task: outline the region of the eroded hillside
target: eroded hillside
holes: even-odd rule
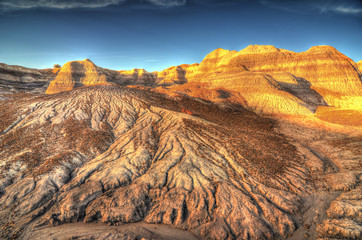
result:
[[[12,239],[189,239],[360,239],[362,235],[360,185],[362,171],[361,88],[361,74],[357,64],[333,48],[324,46],[297,53],[269,46],[250,46],[240,52],[218,49],[209,54],[200,64],[184,65],[169,68],[161,72],[148,72],[142,69],[127,71],[115,71],[99,67],[89,60],[68,62],[61,69],[45,70],[28,69],[16,66],[1,65],[0,125],[0,212],[1,238]]]
[[[202,238],[225,239],[252,237],[268,238],[292,235],[297,226],[292,214],[298,211],[301,204],[299,194],[308,192],[313,188],[308,181],[308,172],[296,151],[283,137],[272,130],[274,122],[264,119],[244,109],[220,108],[216,105],[182,97],[177,101],[161,95],[137,89],[122,88],[117,86],[95,86],[55,95],[22,99],[16,110],[5,115],[11,118],[12,114],[19,116],[14,123],[3,126],[3,132],[1,137],[2,157],[8,159],[2,167],[1,200],[3,225],[7,220],[17,223],[16,228],[47,224],[60,224],[79,221],[97,221],[114,224],[144,221],[151,223],[161,223],[188,230]],[[195,116],[181,113],[182,108],[188,107],[194,112]],[[13,104],[13,100],[6,103],[7,109],[11,109],[8,104]]]
[[[40,93],[44,93],[47,88],[49,84],[55,77],[59,69],[44,69],[40,70],[36,69],[31,69],[19,66],[7,65],[0,62],[0,97],[4,97],[3,95],[8,93],[12,93],[20,91],[35,92]]]

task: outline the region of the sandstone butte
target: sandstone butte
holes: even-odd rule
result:
[[[221,49],[217,49],[206,56],[200,64],[174,66],[159,72],[150,73],[141,69],[136,69],[128,71],[114,71],[98,67],[89,60],[69,62],[62,67],[57,76],[50,84],[46,92],[48,94],[71,90],[76,87],[109,82],[126,85],[143,85],[155,87],[160,86],[164,87],[168,86],[168,92],[181,92],[185,91],[189,94],[196,97],[202,97],[208,100],[214,100],[215,91],[223,91],[222,99],[228,98],[258,113],[273,114],[295,114],[310,115],[316,112],[317,108],[323,106],[341,109],[361,109],[362,102],[361,97],[362,91],[361,72],[358,68],[357,64],[331,46],[315,46],[304,52],[298,53],[282,49],[269,45],[251,45],[239,52]],[[210,90],[208,94],[200,94],[206,90]],[[162,92],[166,89],[157,88]]]
[[[88,59],[86,59],[82,61],[74,61],[66,63],[60,70],[56,77],[50,84],[46,92],[48,94],[52,94],[65,91],[68,91],[80,86],[86,86],[94,84],[107,83],[106,76],[101,72],[103,71],[99,68],[92,62]]]

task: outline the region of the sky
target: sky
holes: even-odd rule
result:
[[[221,48],[239,51],[251,44],[266,44],[298,52],[305,51],[314,45],[331,45],[355,61],[362,60],[362,1],[357,0],[211,0],[39,0],[0,0],[0,62],[34,68],[50,68],[55,64],[62,64],[74,60],[91,59],[97,66],[117,70],[126,70],[136,68],[143,68],[149,71],[159,71],[174,65],[198,63],[209,53],[217,48]]]

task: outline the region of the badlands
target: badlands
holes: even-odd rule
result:
[[[142,69],[116,71],[97,66],[89,59],[68,62],[59,69],[36,69],[0,64],[0,239],[335,239],[362,239],[362,61],[357,63],[330,46],[315,46],[304,52],[297,53],[267,45],[252,45],[238,52],[218,48],[206,56],[200,64],[174,66],[159,72],[148,72]]]

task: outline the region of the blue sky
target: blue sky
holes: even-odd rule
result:
[[[331,45],[355,61],[362,60],[362,2],[358,0],[291,0],[287,1],[277,0],[103,0],[0,0],[0,61],[9,64],[37,68],[50,68],[56,63],[61,65],[68,61],[89,58],[99,66],[116,70],[139,68],[144,68],[149,71],[161,70],[171,66],[186,63],[190,64],[201,61],[208,53],[217,48],[240,50],[251,44],[271,44],[277,47],[299,52],[304,51],[315,45]]]

